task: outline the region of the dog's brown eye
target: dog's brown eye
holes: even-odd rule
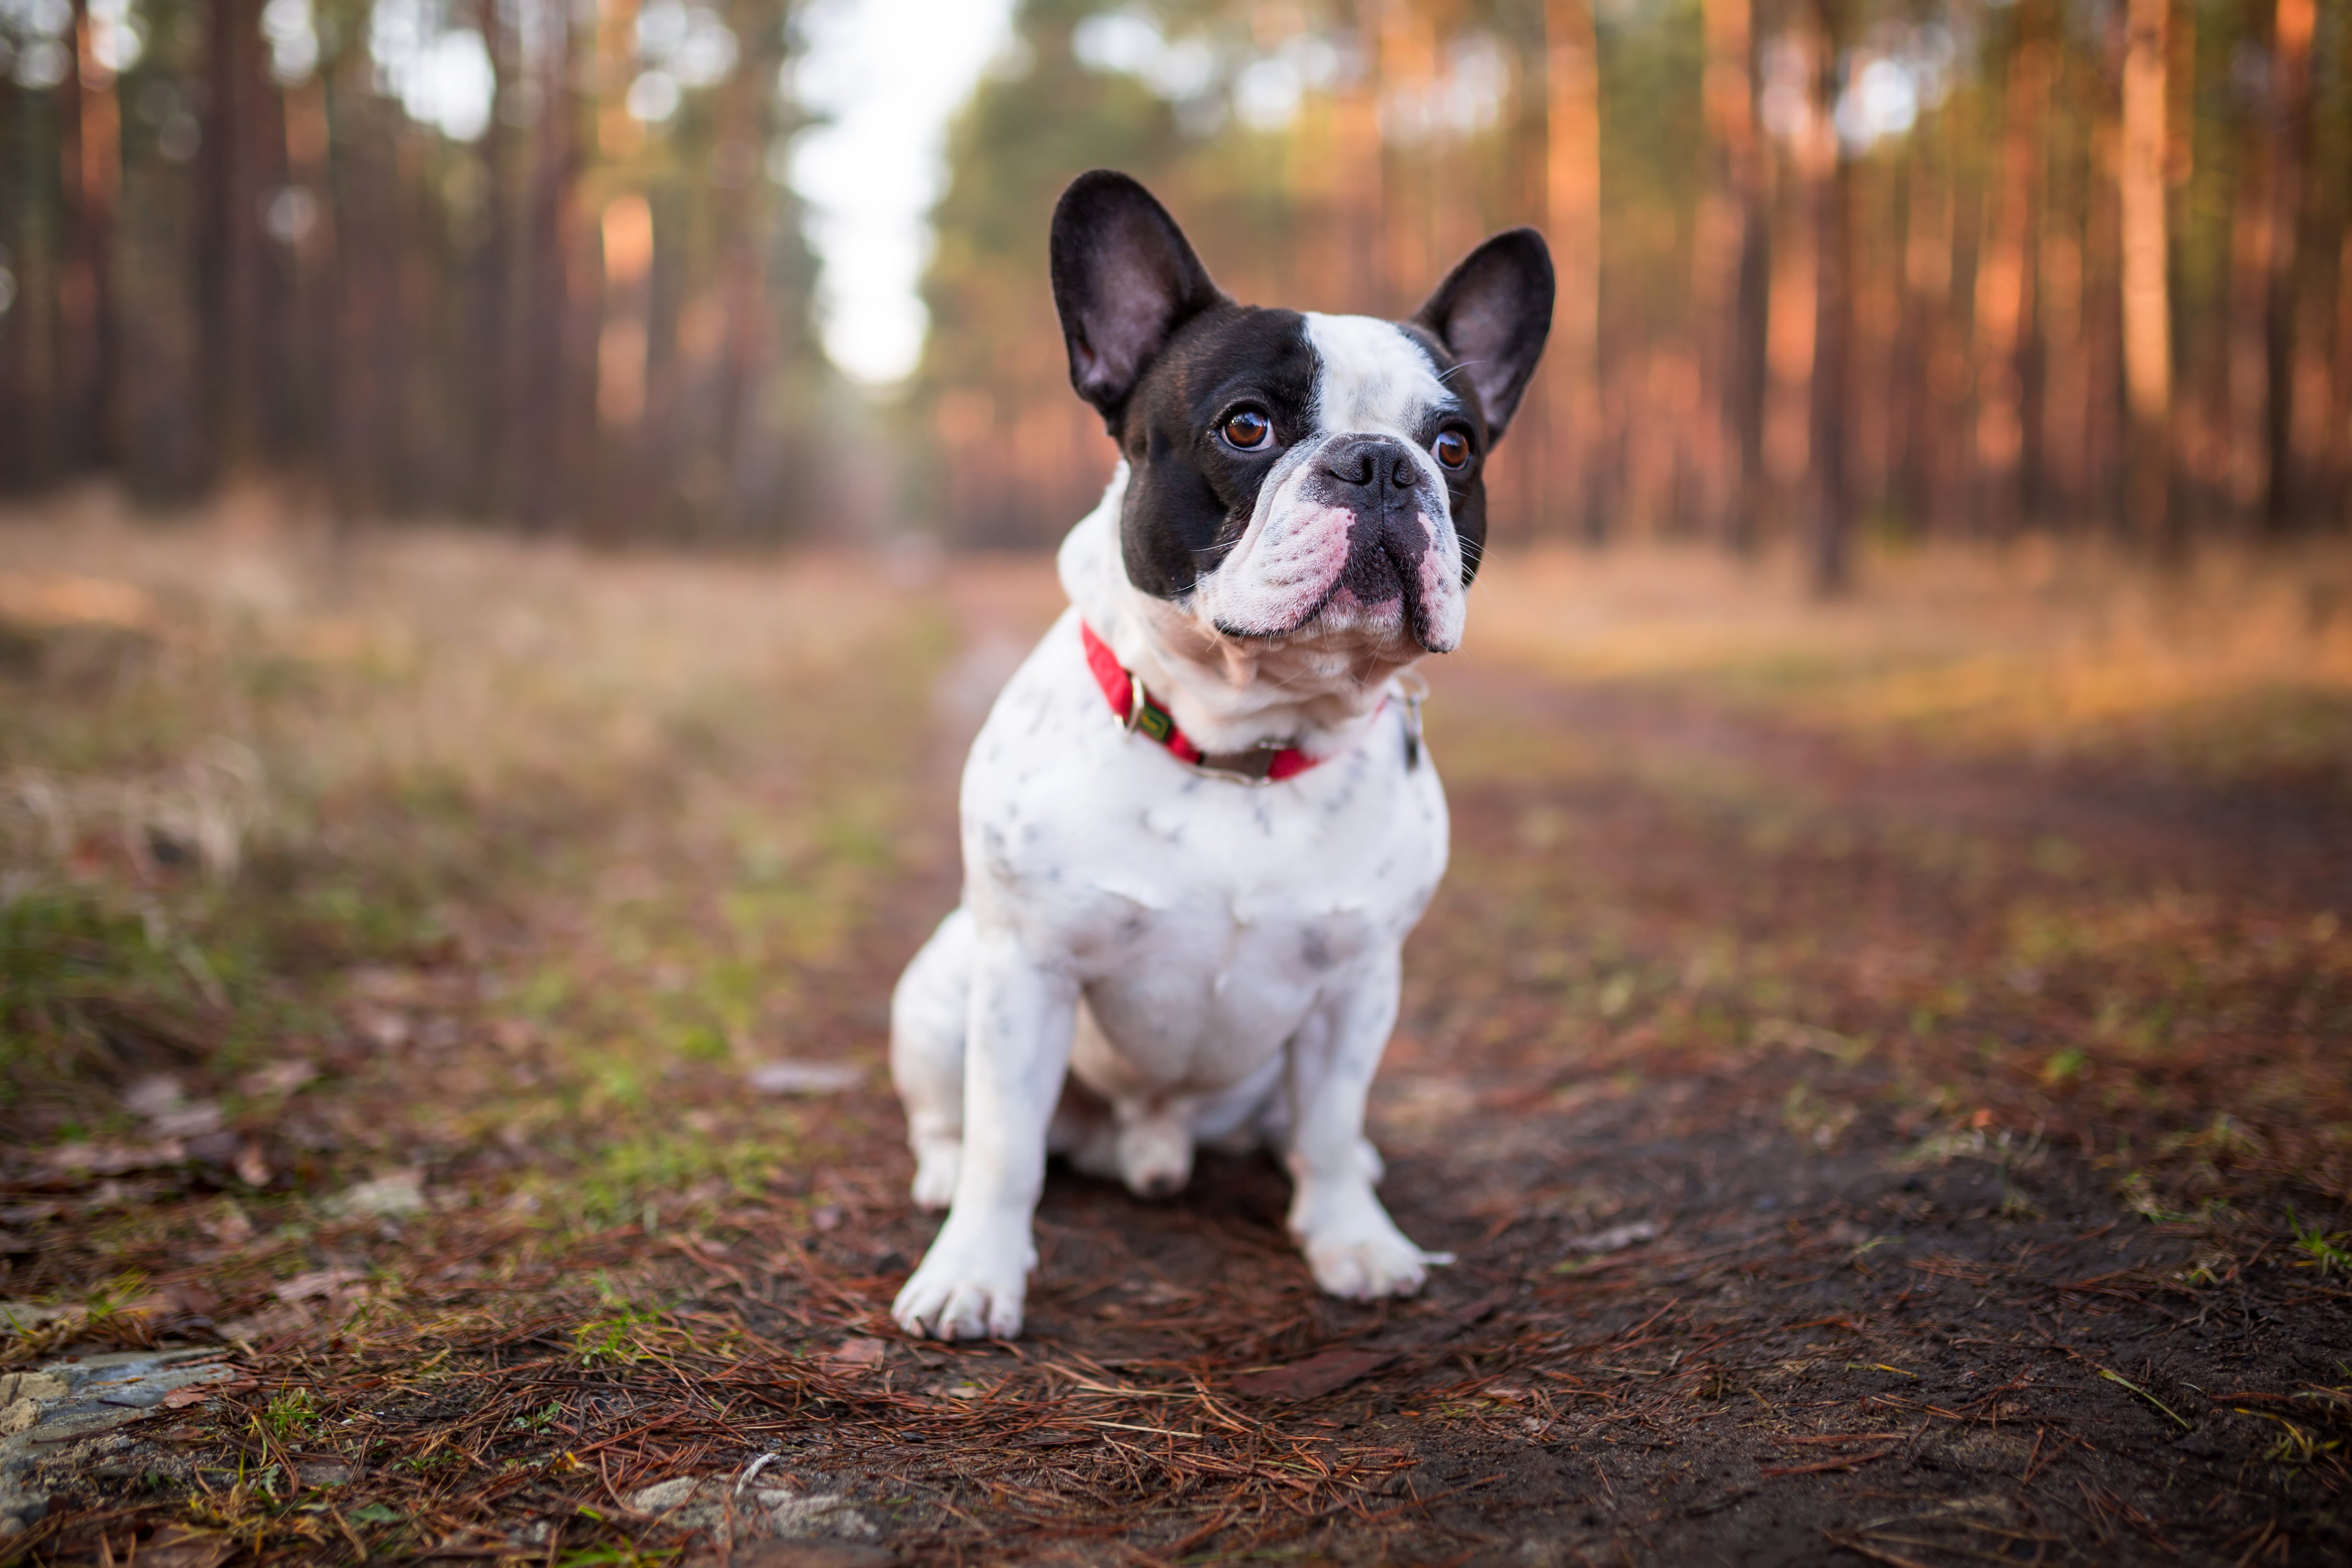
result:
[[[1442,466],[1449,469],[1458,470],[1467,465],[1471,454],[1469,439],[1458,431],[1448,430],[1440,434],[1433,444],[1433,454]]]
[[[1233,447],[1245,451],[1261,449],[1272,440],[1271,421],[1260,411],[1246,409],[1231,414],[1221,427],[1223,437]]]

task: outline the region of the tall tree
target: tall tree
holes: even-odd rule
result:
[[[2126,520],[2140,539],[2168,550],[2176,545],[2170,439],[2173,370],[2167,185],[2169,0],[2128,0],[2122,100],[2122,141],[2117,170],[2121,212],[2121,286],[2125,376],[2130,428],[2126,462]]]
[[[1749,542],[1759,500],[1752,492],[1760,476],[1769,228],[1763,200],[1762,151],[1756,119],[1754,0],[1705,0],[1703,17],[1706,53],[1702,89],[1707,143],[1706,183],[1694,232],[1693,301],[1700,344],[1704,430],[1699,446],[1703,465],[1701,506],[1712,531],[1740,547]]]
[[[1835,122],[1841,37],[1839,0],[1813,0],[1803,35],[1811,105],[1798,158],[1804,218],[1812,238],[1815,290],[1809,409],[1809,458],[1811,524],[1808,552],[1813,585],[1818,593],[1837,593],[1847,586],[1851,571],[1852,499],[1849,488],[1847,430],[1853,310],[1852,159],[1842,156]]]
[[[2268,264],[2265,333],[2263,520],[2274,532],[2290,523],[2294,498],[2296,364],[2306,349],[2298,343],[2300,226],[2303,211],[2305,158],[2309,139],[2311,55],[2315,21],[2315,0],[2276,0],[2273,28],[2270,90],[2266,98],[2265,159],[2269,168]]]
[[[283,134],[268,123],[276,100],[266,74],[258,0],[206,0],[209,8],[207,109],[201,143],[207,175],[203,242],[205,395],[215,466],[233,468],[263,457],[264,319],[268,311],[263,241],[264,174]]]
[[[1600,523],[1597,463],[1601,410],[1599,380],[1601,163],[1597,42],[1588,0],[1547,0],[1545,12],[1548,124],[1547,213],[1559,292],[1548,356],[1550,384],[1547,510],[1572,534],[1590,534]]]
[[[2016,7],[2019,36],[2008,61],[1996,184],[1988,205],[1990,219],[1977,265],[1975,310],[1978,416],[1975,434],[1979,527],[2006,532],[2019,523],[2024,497],[2028,345],[2035,317],[2034,237],[2044,161],[2043,118],[2052,65],[2050,45],[2043,32],[2043,0],[2026,0]]]

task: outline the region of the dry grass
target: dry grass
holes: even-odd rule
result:
[[[1502,560],[1480,588],[1474,647],[1581,680],[1633,680],[1693,685],[1866,742],[1897,738],[1990,754],[2116,759],[2189,769],[2220,779],[2284,769],[2310,771],[2352,785],[2352,550],[2335,542],[2261,553],[2216,545],[2178,571],[2155,571],[2106,547],[2034,537],[2000,547],[1931,546],[1869,560],[1858,593],[1826,604],[1807,593],[1795,562],[1776,558],[1744,563],[1712,551],[1633,547],[1599,555],[1555,552]]]

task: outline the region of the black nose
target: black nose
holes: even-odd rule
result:
[[[1391,437],[1376,436],[1352,436],[1335,440],[1326,448],[1320,462],[1325,472],[1343,486],[1367,492],[1368,497],[1377,497],[1385,489],[1409,490],[1420,482],[1423,476],[1411,449]]]

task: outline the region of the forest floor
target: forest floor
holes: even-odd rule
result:
[[[1046,563],[815,554],[782,562],[611,555],[449,531],[319,532],[251,499],[204,519],[140,522],[94,493],[0,520],[0,1558],[205,1568],[252,1562],[841,1564],[941,1562],[1619,1563],[2325,1563],[2352,1553],[2352,558],[2215,558],[2164,577],[2046,545],[1879,562],[1850,601],[1812,605],[1776,569],[1673,552],[1492,559],[1465,651],[1433,668],[1429,737],[1454,806],[1455,864],[1407,956],[1405,1014],[1373,1100],[1388,1201],[1409,1235],[1458,1255],[1419,1300],[1367,1307],[1319,1298],[1282,1230],[1286,1183],[1270,1163],[1207,1157],[1189,1192],[1157,1205],[1057,1169],[1044,1200],[1027,1333],[1014,1343],[911,1343],[886,1309],[928,1238],[882,1060],[888,986],[954,893],[953,775],[992,691],[1059,604]]]

